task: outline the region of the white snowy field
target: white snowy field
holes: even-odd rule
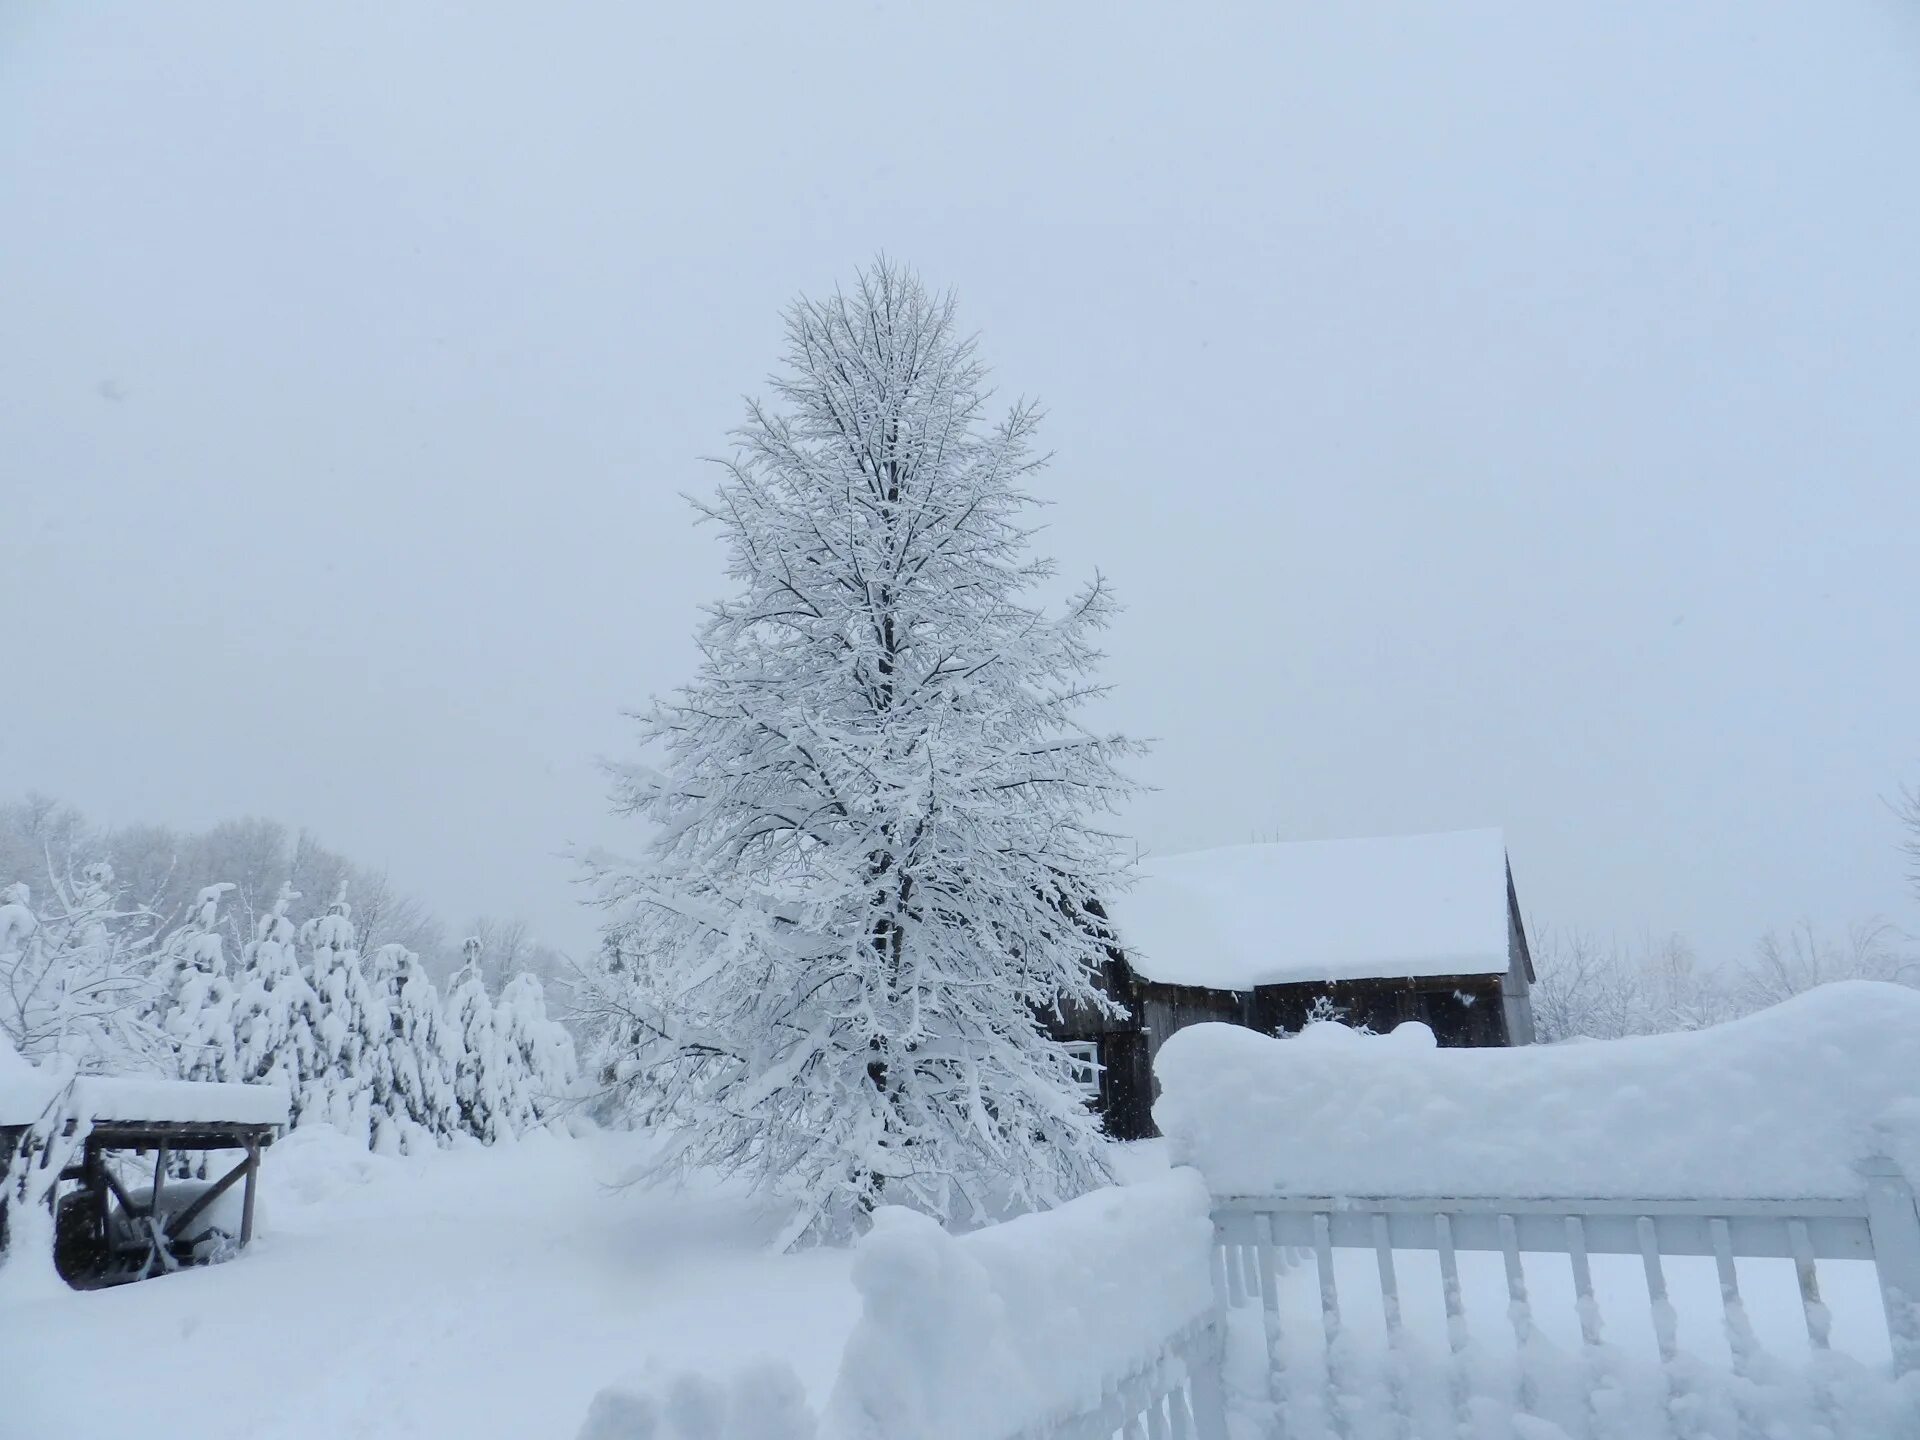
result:
[[[326,1132],[302,1132],[270,1149],[263,1165],[261,1235],[240,1261],[132,1285],[0,1306],[1,1437],[98,1440],[130,1434],[210,1440],[457,1436],[465,1440],[572,1440],[594,1392],[611,1382],[644,1377],[651,1365],[728,1371],[759,1354],[788,1360],[818,1402],[830,1384],[858,1307],[845,1250],[779,1255],[766,1246],[780,1219],[721,1183],[683,1192],[612,1187],[640,1155],[643,1141],[629,1133],[529,1140],[402,1161],[354,1153]]]
[[[768,1247],[781,1218],[720,1180],[679,1192],[617,1187],[647,1143],[632,1134],[548,1137],[402,1160],[370,1156],[326,1131],[302,1131],[267,1152],[260,1239],[240,1261],[111,1290],[0,1303],[0,1440],[41,1436],[291,1440],[413,1436],[573,1440],[595,1392],[689,1368],[724,1376],[763,1356],[791,1364],[816,1407],[826,1400],[860,1307],[848,1249],[781,1255]],[[1337,1267],[1348,1346],[1345,1375],[1378,1409],[1393,1387],[1372,1254],[1342,1250]],[[1822,1265],[1837,1352],[1877,1370],[1888,1359],[1885,1329],[1868,1266]],[[1740,1264],[1754,1329],[1769,1351],[1795,1368],[1808,1359],[1797,1290],[1785,1261]],[[1510,1382],[1511,1319],[1498,1257],[1463,1253],[1460,1266],[1470,1326],[1496,1390]],[[1638,1259],[1595,1257],[1595,1279],[1611,1345],[1644,1367],[1655,1364],[1649,1313]],[[1682,1349],[1717,1369],[1729,1363],[1711,1262],[1671,1260],[1668,1269]],[[1318,1288],[1310,1258],[1282,1275],[1283,1325],[1304,1386],[1322,1374]],[[1571,1279],[1551,1257],[1526,1259],[1535,1320],[1557,1352],[1578,1352]],[[1399,1284],[1411,1342],[1436,1354],[1446,1345],[1434,1258],[1402,1254]],[[1257,1307],[1236,1311],[1231,1376],[1239,1427],[1256,1426],[1266,1388]],[[1127,1147],[1118,1157],[1124,1182],[1165,1172],[1164,1142]]]

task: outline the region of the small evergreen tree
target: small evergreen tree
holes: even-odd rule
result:
[[[308,948],[308,976],[322,1008],[318,1034],[325,1063],[323,1118],[348,1135],[372,1146],[384,1136],[378,1124],[386,1119],[385,1105],[393,1090],[388,1062],[387,1037],[390,1023],[383,1000],[373,990],[363,973],[344,882],[328,912],[302,926],[302,937]]]
[[[244,1081],[280,1083],[291,1096],[291,1122],[296,1128],[314,1108],[325,1118],[328,1067],[321,1040],[321,1003],[300,964],[295,948],[296,928],[286,913],[298,894],[289,882],[283,882],[271,911],[256,923],[254,937],[243,951],[234,1010],[237,1078]]]
[[[455,1095],[462,1129],[487,1144],[513,1136],[509,1103],[501,1088],[506,1072],[506,1060],[492,1004],[483,979],[481,941],[472,936],[463,943],[463,963],[450,985],[446,1007],[447,1043],[453,1062]]]
[[[438,994],[416,955],[400,944],[388,944],[376,951],[369,966],[369,981],[385,1003],[390,1019],[387,1041],[387,1066],[392,1088],[383,1105],[399,1132],[400,1148],[409,1153],[445,1144],[459,1126],[459,1112],[441,1030],[443,1023]]]
[[[505,1057],[511,1069],[513,1087],[509,1097],[516,1131],[523,1133],[558,1116],[577,1091],[578,1067],[572,1038],[565,1028],[547,1015],[543,986],[537,977],[524,971],[505,984],[496,1013]]]
[[[235,988],[228,974],[218,914],[221,897],[235,886],[223,882],[201,889],[186,921],[163,940],[153,976],[157,996],[154,1017],[173,1049],[176,1071],[182,1079],[220,1082],[238,1078],[239,1068],[235,1030]]]

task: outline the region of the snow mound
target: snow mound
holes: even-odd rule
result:
[[[955,1238],[920,1213],[892,1207],[879,1210],[856,1258],[853,1279],[864,1301],[862,1318],[850,1336],[827,1413],[831,1433],[853,1440],[977,1440],[984,1436],[1043,1433],[1046,1422],[1098,1405],[1104,1387],[1163,1355],[1169,1338],[1208,1314],[1214,1302],[1209,1269],[1212,1233],[1206,1189],[1190,1170],[1138,1184],[1098,1191],[1055,1208]]]
[[[370,1151],[364,1143],[325,1123],[310,1123],[297,1128],[263,1152],[261,1191],[278,1203],[289,1202],[301,1206],[319,1206],[367,1184],[401,1163],[395,1159]]]
[[[1369,978],[1502,973],[1509,966],[1506,849],[1500,829],[1334,841],[1253,844],[1148,860],[1141,864],[1133,888],[1111,901],[1111,914],[1129,962],[1139,974],[1157,982],[1244,991],[1261,985]]]
[[[644,1388],[609,1387],[597,1393],[576,1440],[813,1440],[818,1428],[801,1383],[790,1364],[763,1359],[723,1382],[693,1371],[678,1372]]]
[[[61,1081],[52,1074],[38,1068],[21,1056],[5,1033],[0,1032],[0,1126],[28,1125],[38,1119],[59,1089]]]
[[[1322,1028],[1307,1041],[1275,1039],[1222,1023],[1192,1026],[1169,1037],[1154,1062],[1162,1093],[1153,1110],[1177,1164],[1193,1165],[1219,1195],[1633,1197],[1845,1198],[1862,1192],[1858,1164],[1880,1154],[1920,1177],[1920,993],[1887,983],[1849,982],[1823,986],[1763,1012],[1699,1032],[1515,1049],[1433,1049],[1416,1036],[1368,1037]]]

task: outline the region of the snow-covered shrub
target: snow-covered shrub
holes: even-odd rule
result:
[[[224,883],[205,887],[197,897],[187,920],[163,940],[153,973],[154,1019],[172,1047],[177,1075],[188,1080],[227,1081],[240,1078],[235,1018],[236,990],[227,972],[223,943],[218,928],[219,900],[234,886]]]
[[[451,1061],[455,1096],[462,1129],[486,1144],[514,1136],[512,1118],[518,1105],[508,1088],[509,1070],[500,1027],[495,1023],[494,1007],[484,982],[480,942],[474,937],[463,943],[464,963],[449,985],[444,1028],[446,1052]]]
[[[390,1018],[383,998],[368,984],[361,963],[344,886],[326,914],[307,922],[300,933],[308,948],[308,976],[321,1005],[318,1033],[325,1068],[316,1082],[321,1102],[309,1106],[308,1113],[318,1113],[345,1134],[376,1140],[376,1119],[383,1118],[393,1087],[387,1044]]]
[[[153,989],[150,977],[154,920],[149,910],[121,905],[111,865],[95,861],[55,881],[51,905],[36,910],[26,884],[10,884],[0,894],[0,1030],[29,1061],[58,1056],[82,1072],[131,1071],[164,1073],[172,1068],[171,1046],[152,1020]]]
[[[71,1061],[55,1053],[40,1067],[26,1061],[7,1033],[0,1033],[0,1117],[9,1125],[24,1125],[18,1140],[0,1144],[0,1297],[36,1297],[59,1293],[65,1288],[55,1269],[53,1221],[47,1198],[63,1169],[82,1151],[88,1128],[80,1116],[70,1135],[65,1124],[72,1081]]]
[[[281,1083],[292,1098],[294,1126],[315,1107],[324,1117],[329,1069],[321,1038],[321,1003],[301,965],[295,947],[296,929],[286,912],[297,895],[290,883],[283,885],[271,912],[259,919],[254,937],[243,951],[234,1010],[237,1079]]]
[[[416,955],[399,944],[381,946],[369,963],[369,983],[384,1004],[389,1017],[384,1074],[390,1078],[390,1090],[375,1099],[399,1149],[409,1152],[445,1144],[459,1128],[459,1112],[441,1031],[442,1021],[438,994]]]
[[[524,972],[506,983],[494,1012],[504,1060],[510,1069],[510,1102],[514,1105],[513,1128],[520,1133],[557,1117],[575,1096],[578,1082],[578,1066],[572,1037],[562,1024],[548,1017],[543,988],[538,977]]]

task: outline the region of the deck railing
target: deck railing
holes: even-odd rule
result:
[[[1283,1433],[1344,1433],[1352,1389],[1384,1392],[1391,1408],[1407,1416],[1420,1368],[1463,1426],[1476,1405],[1467,1353],[1477,1344],[1461,1283],[1460,1255],[1480,1251],[1502,1257],[1514,1393],[1490,1398],[1523,1414],[1551,1410],[1541,1395],[1557,1369],[1568,1395],[1584,1398],[1584,1414],[1553,1416],[1574,1434],[1613,1434],[1594,1397],[1625,1383],[1622,1349],[1596,1297],[1592,1256],[1637,1257],[1662,1391],[1677,1433],[1718,1434],[1708,1417],[1718,1408],[1740,1434],[1761,1415],[1804,1405],[1827,1433],[1848,1433],[1844,1403],[1820,1362],[1830,1350],[1832,1317],[1821,1290],[1821,1261],[1867,1261],[1875,1266],[1896,1378],[1920,1365],[1920,1212],[1907,1179],[1887,1160],[1866,1164],[1860,1194],[1832,1199],[1709,1198],[1683,1199],[1359,1198],[1295,1195],[1216,1198],[1215,1286],[1224,1307],[1260,1310],[1270,1402]],[[1791,1261],[1813,1365],[1796,1369],[1765,1352],[1750,1320],[1736,1260]],[[1732,1384],[1718,1385],[1710,1368],[1682,1352],[1665,1260],[1701,1256],[1714,1261]],[[1334,1256],[1342,1250],[1369,1253],[1385,1335],[1385,1353],[1362,1380],[1356,1369]],[[1523,1255],[1561,1256],[1566,1266],[1580,1346],[1573,1355],[1545,1340]],[[1401,1264],[1408,1251],[1437,1259],[1440,1314],[1415,1318],[1403,1305]],[[1910,1405],[1913,1392],[1856,1366],[1852,1398],[1876,1416]],[[1282,1297],[1293,1286],[1317,1299],[1319,1336],[1285,1334]],[[1413,1332],[1445,1336],[1445,1350],[1421,1354]],[[1622,1421],[1621,1433],[1656,1434],[1650,1430]]]

